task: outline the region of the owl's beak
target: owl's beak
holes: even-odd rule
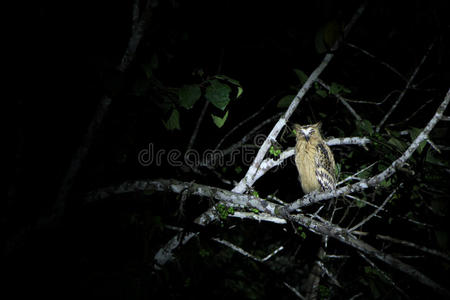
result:
[[[309,141],[311,135],[310,134],[311,132],[309,127],[308,129],[304,130],[306,129],[300,129],[302,134],[307,142]]]

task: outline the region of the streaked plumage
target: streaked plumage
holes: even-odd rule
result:
[[[301,126],[297,124],[294,124],[294,129],[296,132],[297,143],[295,149],[295,161],[299,174],[299,179],[304,193],[309,193],[317,190],[322,191],[326,191],[335,189],[336,182],[335,173],[335,163],[333,155],[330,149],[324,141],[320,133],[320,122],[312,125]]]

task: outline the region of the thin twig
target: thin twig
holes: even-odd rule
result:
[[[374,263],[361,252],[358,252],[361,257],[371,265],[371,267],[377,270],[379,274],[381,274],[387,282],[391,284],[397,291],[405,297],[405,298],[410,299],[410,297],[401,289],[398,286],[392,279]]]
[[[388,241],[399,244],[417,249],[423,252],[431,254],[435,256],[437,256],[446,260],[450,262],[450,256],[437,250],[428,248],[411,242],[398,239],[383,235],[377,234],[375,238],[380,239]]]
[[[282,283],[289,289],[299,298],[303,300],[306,300],[306,298],[299,293],[301,292],[297,292],[299,291],[293,287],[285,282]]]
[[[216,150],[220,148],[225,139],[229,137],[232,133],[253,119],[257,116],[275,99],[276,99],[277,96],[275,96],[270,99],[254,113],[250,116],[243,120],[226,133],[216,146],[215,149]]]
[[[207,100],[205,100],[205,103],[200,114],[195,127],[188,144],[186,151],[189,151],[193,146],[198,134],[200,126],[203,121],[205,114],[210,102]],[[224,54],[224,48],[221,48],[220,54],[219,57],[219,61],[216,74],[220,74],[220,73],[222,69]]]
[[[355,118],[357,120],[361,120],[361,118],[346,100],[346,99],[339,94],[333,94],[349,111]],[[318,77],[317,81],[320,85],[324,87],[329,93],[331,89],[329,85],[328,85],[323,81],[319,78]]]
[[[389,127],[395,126],[400,124],[404,124],[408,122],[415,116],[424,108],[430,103],[434,100],[433,99],[429,99],[431,100],[428,100],[423,104],[414,112],[408,117],[401,121],[400,122],[387,124],[388,128]]]
[[[217,238],[213,238],[211,239],[223,245],[228,247],[233,250],[247,257],[259,262],[264,262],[266,261],[279,252],[285,248],[282,246],[279,247],[267,255],[266,257],[262,258],[257,257],[251,254],[240,247],[235,245],[232,243],[222,239]]]
[[[413,82],[420,69],[424,63],[434,45],[435,41],[432,41],[422,59],[410,77],[403,90],[396,101],[385,115],[378,125],[375,132],[379,132],[380,129],[386,121],[396,108],[412,85]]]
[[[202,122],[205,114],[210,102],[206,100],[205,101],[205,102],[201,112],[198,119],[195,127],[188,144],[187,149],[186,151],[191,150],[198,134],[199,129]]]
[[[382,205],[377,208],[373,213],[368,216],[363,220],[362,221],[351,228],[350,227],[349,232],[352,232],[363,225],[380,212],[386,204],[393,196],[397,191],[398,189],[398,187],[397,187],[388,195],[382,204]]]
[[[399,71],[390,65],[369,52],[355,45],[350,43],[346,43],[346,45],[350,46],[350,47],[358,50],[375,60],[379,61],[379,63],[386,67],[401,78],[402,80],[406,82],[407,81],[406,77],[402,75]]]

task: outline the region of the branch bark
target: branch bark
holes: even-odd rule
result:
[[[279,217],[284,207],[281,205],[269,202],[263,199],[250,195],[241,194],[214,187],[198,184],[173,180],[159,179],[161,180],[152,180],[130,181],[117,186],[108,187],[91,193],[87,196],[86,201],[89,202],[107,198],[113,195],[139,191],[170,191],[176,193],[181,193],[187,189],[194,195],[212,198],[223,202],[230,206],[238,209],[247,208],[256,208],[258,211],[272,216]],[[402,262],[398,259],[375,248],[369,244],[354,237],[348,230],[333,224],[314,220],[314,219],[301,214],[291,215],[284,215],[288,220],[299,224],[307,228],[314,233],[324,236],[329,236],[358,250],[382,261],[394,268],[410,276],[419,282],[430,287],[437,292],[446,296],[450,296],[450,292],[411,266]],[[198,233],[189,232],[184,234],[180,233],[173,237],[164,247],[159,250],[155,256],[155,268],[158,269],[173,258],[173,250],[181,244],[183,244]],[[211,222],[212,218],[206,220]]]

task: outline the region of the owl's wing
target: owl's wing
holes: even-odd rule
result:
[[[315,157],[316,172],[316,177],[320,185],[321,185],[322,191],[331,190],[335,189],[335,165],[334,158],[329,147],[322,143],[320,143],[316,146],[317,154]]]

